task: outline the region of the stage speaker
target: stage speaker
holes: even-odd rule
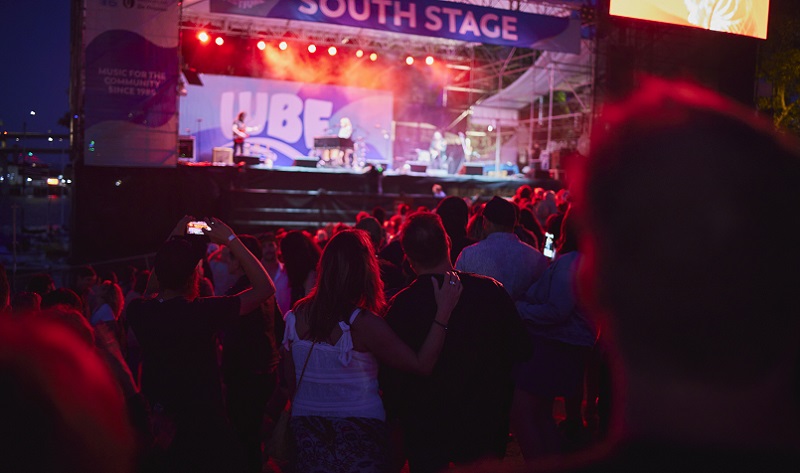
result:
[[[195,136],[181,135],[179,138],[178,159],[186,161],[195,161],[195,152],[194,148],[195,142]]]
[[[226,147],[214,147],[212,151],[212,162],[216,164],[222,164],[233,165],[233,149]]]
[[[203,86],[203,84],[200,78],[198,73],[195,69],[189,68],[184,68],[182,71],[188,83],[192,85]]]
[[[426,173],[428,165],[417,162],[409,162],[407,163],[409,166],[409,170],[412,172],[422,173]]]
[[[293,160],[293,165],[299,167],[316,168],[318,163],[318,158],[300,157]]]
[[[465,163],[465,175],[483,175],[483,171],[484,167],[483,164],[477,163]]]
[[[260,164],[261,160],[258,156],[239,156],[234,159],[237,163],[242,163],[245,165],[255,165]]]

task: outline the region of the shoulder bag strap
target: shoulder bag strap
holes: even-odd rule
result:
[[[294,395],[293,395],[291,400],[293,401],[293,397],[297,394],[302,380],[312,351],[316,342],[316,341],[312,343],[302,369],[301,371],[301,375],[297,382],[295,389]],[[292,409],[292,403],[290,401],[289,413]]]

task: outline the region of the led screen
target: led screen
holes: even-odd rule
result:
[[[766,39],[769,7],[769,0],[610,0],[610,14],[625,17],[662,22]]]

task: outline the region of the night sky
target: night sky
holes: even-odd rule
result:
[[[3,53],[3,71],[0,75],[0,130],[21,132],[25,123],[27,131],[62,133],[67,133],[68,129],[56,123],[69,109],[70,19],[70,0],[11,0],[1,2],[0,16],[3,20],[0,36]],[[36,112],[35,117],[30,114],[31,110]]]

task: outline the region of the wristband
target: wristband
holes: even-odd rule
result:
[[[227,238],[228,242],[232,242],[233,240],[237,238],[236,234],[232,234]]]
[[[448,326],[435,319],[433,319],[433,322],[438,325],[442,327],[445,331],[448,329]]]

